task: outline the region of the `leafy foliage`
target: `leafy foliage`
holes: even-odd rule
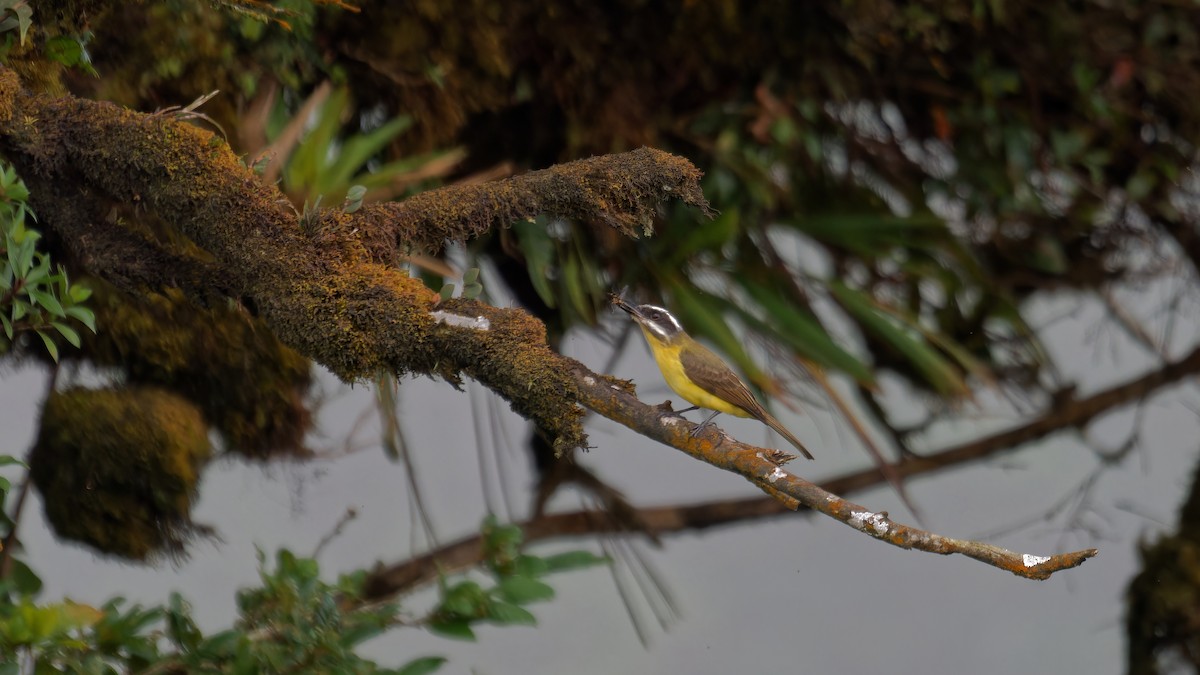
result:
[[[11,578],[0,583],[0,674],[23,672],[136,672],[148,669],[165,672],[232,673],[277,672],[323,672],[419,675],[436,671],[446,660],[442,657],[419,657],[397,668],[385,668],[356,654],[357,647],[395,627],[424,625],[443,636],[474,639],[473,624],[483,621],[498,625],[532,625],[536,620],[523,605],[552,598],[555,591],[540,578],[548,574],[606,563],[605,559],[584,551],[572,551],[542,558],[520,552],[521,529],[488,519],[483,526],[486,566],[496,582],[487,589],[473,581],[442,582],[440,603],[424,620],[404,619],[396,602],[368,602],[364,594],[365,571],[343,575],[332,583],[321,581],[318,563],[281,549],[271,567],[260,551],[260,585],[237,593],[238,619],[231,628],[207,634],[196,624],[188,603],[176,592],[163,607],[128,606],[118,597],[97,608],[70,602],[36,603],[36,588],[23,587]]]
[[[346,125],[356,111],[348,88],[337,88],[317,107],[311,123],[301,117],[285,118],[286,101],[281,101],[275,110],[267,136],[277,142],[289,125],[304,124],[307,128],[304,134],[296,137],[296,143],[277,148],[288,155],[281,175],[283,190],[296,201],[305,202],[322,198],[332,203],[347,202],[349,212],[355,211],[362,202],[393,198],[405,192],[413,183],[429,175],[431,165],[452,165],[462,158],[461,150],[439,151],[414,155],[390,161],[380,161],[383,152],[411,127],[412,119],[404,114],[378,121],[378,115],[363,115],[356,118],[356,131],[344,132]]]
[[[58,360],[60,338],[78,349],[82,341],[77,327],[80,323],[94,333],[96,329],[94,313],[83,304],[92,293],[87,287],[69,282],[66,271],[61,265],[54,268],[48,255],[36,248],[42,234],[26,226],[26,219],[33,217],[26,204],[30,194],[11,166],[4,165],[0,167],[0,231],[4,235],[0,247],[0,329],[0,355],[6,352],[25,334],[31,333],[37,335],[52,358]]]
[[[547,557],[538,557],[520,552],[524,533],[516,525],[500,525],[493,516],[487,516],[482,527],[485,568],[490,572],[493,583],[487,585],[468,579],[452,582],[443,577],[439,584],[441,600],[429,617],[427,625],[432,632],[448,637],[466,640],[476,639],[472,625],[484,622],[499,625],[536,625],[536,618],[523,605],[554,598],[554,590],[540,578],[552,573],[583,568],[607,563],[607,559],[584,551],[578,551]]]

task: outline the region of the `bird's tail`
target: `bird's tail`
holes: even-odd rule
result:
[[[814,460],[813,456],[801,442],[784,426],[768,412],[764,408],[758,411],[762,416],[760,420],[787,440],[794,446],[809,460]]]

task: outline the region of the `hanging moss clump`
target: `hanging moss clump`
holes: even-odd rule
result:
[[[101,552],[145,563],[163,555],[173,557],[183,555],[185,543],[199,534],[207,534],[209,529],[192,522],[190,511],[202,468],[212,454],[205,421],[196,406],[178,395],[157,387],[142,386],[105,389],[76,388],[50,394],[43,413],[39,435],[30,459],[31,479],[43,498],[47,518],[59,537],[83,543]]]

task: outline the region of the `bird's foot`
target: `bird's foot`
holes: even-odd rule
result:
[[[792,454],[786,453],[777,449],[775,449],[764,455],[764,458],[777,466],[782,466],[798,458],[797,456]]]
[[[690,435],[694,438],[696,437],[711,425],[712,421],[719,413],[719,411],[715,411],[698,425],[693,428]]]

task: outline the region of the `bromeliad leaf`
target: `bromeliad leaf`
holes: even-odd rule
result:
[[[789,302],[776,291],[742,277],[738,282],[759,304],[770,321],[768,325],[752,316],[743,308],[734,304],[733,308],[750,324],[764,334],[788,345],[798,354],[826,368],[842,371],[864,385],[872,385],[875,379],[870,367],[837,344],[816,318],[805,309]]]
[[[894,348],[911,362],[913,366],[935,390],[945,395],[962,396],[969,394],[969,389],[960,371],[924,340],[917,337],[920,333],[910,325],[898,325],[900,319],[877,308],[870,297],[858,290],[849,287],[840,281],[834,280],[828,285],[832,295],[845,310],[868,331]]]

